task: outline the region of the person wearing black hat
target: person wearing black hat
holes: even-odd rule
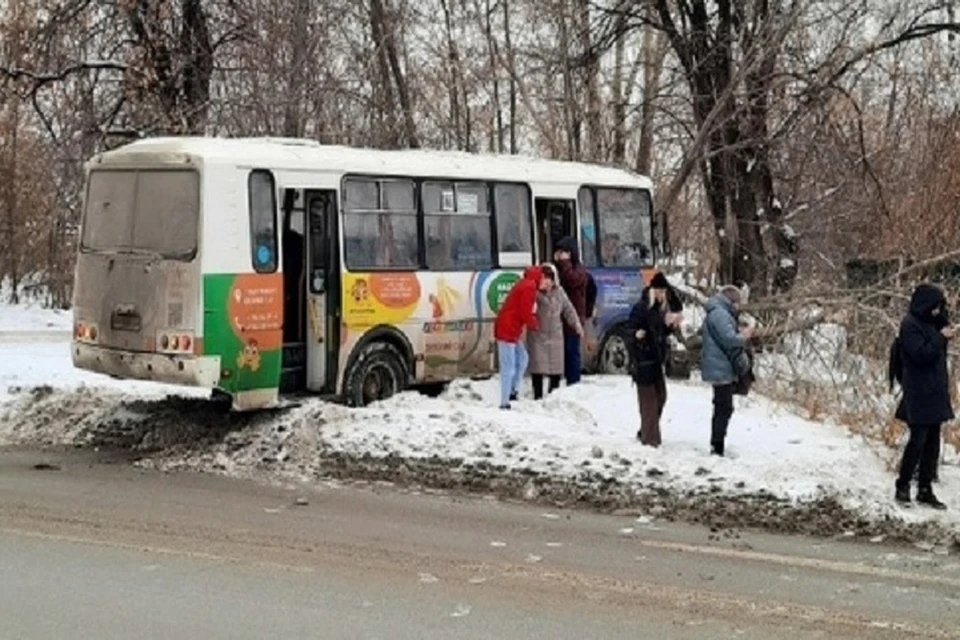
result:
[[[630,358],[630,372],[636,386],[640,418],[640,429],[636,435],[644,445],[658,447],[661,443],[660,419],[665,405],[667,394],[664,369],[668,352],[667,338],[671,330],[679,326],[681,319],[682,303],[664,275],[658,271],[631,311],[627,324],[627,342]]]

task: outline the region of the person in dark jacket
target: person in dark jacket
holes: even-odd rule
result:
[[[639,301],[634,305],[627,322],[627,343],[629,351],[631,375],[636,386],[640,416],[640,429],[637,435],[643,445],[658,447],[661,443],[660,420],[665,405],[667,394],[664,370],[668,349],[667,337],[673,327],[678,326],[681,320],[682,305],[663,274],[658,272],[644,290]]]
[[[711,430],[711,454],[723,457],[728,426],[734,410],[733,398],[738,378],[748,372],[750,364],[745,350],[753,332],[751,326],[738,330],[738,310],[741,299],[740,290],[731,284],[721,288],[719,293],[705,303],[706,316],[702,328],[701,376],[704,381],[713,385],[713,412]]]
[[[949,322],[944,294],[937,286],[922,283],[913,291],[908,312],[902,321],[898,337],[901,351],[903,395],[895,416],[909,425],[910,437],[901,461],[895,496],[898,502],[907,503],[911,502],[910,485],[915,469],[919,466],[917,502],[939,509],[947,508],[933,493],[932,484],[937,462],[942,423],[954,418],[950,396],[947,363],[947,343],[955,335],[955,329]]]
[[[589,276],[580,259],[576,238],[566,237],[557,242],[554,257],[554,261],[558,271],[561,285],[576,310],[581,326],[586,326],[587,291]],[[581,337],[574,328],[565,323],[564,334],[564,375],[568,386],[580,382],[582,372]]]
[[[494,328],[494,334],[498,344],[498,354],[501,392],[500,407],[504,409],[511,409],[510,403],[518,398],[520,385],[525,373],[529,359],[522,337],[525,330],[537,331],[538,325],[536,311],[537,292],[546,288],[547,284],[539,266],[532,266],[526,269],[521,280],[514,284],[505,299],[496,317]]]

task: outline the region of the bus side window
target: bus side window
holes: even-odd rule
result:
[[[488,186],[484,183],[474,182],[424,182],[422,188],[427,257],[427,267],[434,270],[468,270],[493,267],[491,215]]]
[[[274,179],[269,170],[252,170],[248,179],[248,196],[251,238],[251,254],[253,266],[257,273],[274,273],[277,269],[277,230],[276,223],[277,197]]]
[[[509,253],[527,253],[532,255],[532,238],[533,238],[529,189],[525,185],[513,184],[495,184],[494,191],[498,237],[498,248],[500,252]]]
[[[357,178],[351,177],[344,180],[344,206],[343,221],[345,256],[348,269],[359,271],[375,268],[415,269],[419,262],[418,225],[414,181],[406,179]]]

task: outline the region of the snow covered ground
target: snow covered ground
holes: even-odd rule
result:
[[[749,498],[754,510],[774,517],[794,507],[819,503],[815,518],[835,518],[826,533],[847,527],[863,531],[885,530],[858,526],[856,518],[877,526],[891,521],[937,526],[941,532],[960,533],[960,472],[944,466],[939,493],[951,508],[947,513],[899,508],[892,502],[895,452],[875,446],[835,425],[809,421],[760,395],[738,400],[728,439],[728,458],[708,455],[712,393],[700,383],[671,383],[662,428],[664,445],[656,450],[641,446],[635,437],[639,422],[634,389],[629,379],[591,376],[578,386],[562,389],[542,403],[525,396],[507,413],[496,408],[497,381],[455,381],[443,396],[432,399],[410,392],[362,410],[310,400],[283,412],[245,416],[221,415],[195,400],[162,399],[168,394],[198,397],[203,391],[113,380],[72,370],[66,337],[24,343],[0,328],[0,445],[21,444],[121,445],[142,451],[141,465],[169,470],[187,469],[273,479],[314,480],[358,462],[379,470],[375,477],[454,486],[491,491],[493,477],[529,478],[519,495],[531,499],[551,499],[547,479],[574,487],[580,502],[591,502],[584,492],[617,489],[613,506],[651,505],[644,496],[656,496],[661,513],[676,515],[679,495],[692,499],[682,517],[695,518],[710,500],[711,510]],[[800,522],[815,512],[806,512],[795,530],[816,532],[817,522]],[[11,327],[26,321],[7,309],[2,316]],[[462,481],[446,485],[437,474],[452,473]],[[31,310],[38,325],[58,322]],[[484,482],[464,472],[483,470]],[[39,385],[53,388],[28,392]]]
[[[68,311],[46,309],[38,305],[31,305],[13,306],[0,304],[0,335],[16,332],[21,333],[57,332],[70,334],[72,330],[72,314]]]
[[[18,391],[44,386],[65,390],[87,387],[101,388],[153,397],[161,397],[170,393],[196,395],[201,392],[174,387],[134,381],[121,381],[74,369],[70,357],[70,340],[72,333],[72,312],[45,309],[37,305],[9,306],[0,304],[0,404]]]

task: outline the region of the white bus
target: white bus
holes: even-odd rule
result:
[[[565,235],[581,237],[598,262],[600,233],[648,248],[635,264],[596,273],[602,292],[623,313],[624,291],[642,286],[640,272],[653,264],[650,179],[621,170],[574,163],[432,151],[386,151],[327,146],[304,140],[270,139],[160,138],[143,140],[97,156],[89,162],[73,304],[75,321],[72,356],[75,367],[117,377],[205,387],[230,396],[235,410],[275,407],[283,394],[314,392],[362,406],[416,385],[439,385],[456,377],[489,375],[496,369],[492,321],[521,268],[552,256],[552,244]]]

